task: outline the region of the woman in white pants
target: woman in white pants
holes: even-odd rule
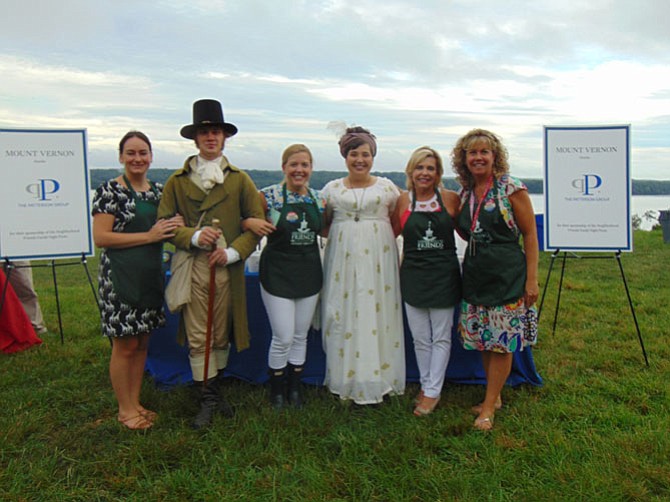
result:
[[[301,378],[306,356],[307,336],[322,285],[322,270],[317,238],[321,230],[325,204],[318,192],[308,187],[313,167],[312,154],[305,145],[295,144],[288,147],[282,154],[282,168],[285,179],[279,184],[261,189],[262,202],[266,212],[266,220],[248,219],[244,221],[243,227],[249,228],[259,235],[267,235],[268,239],[260,260],[261,296],[265,306],[273,333],[268,358],[270,373],[270,402],[275,409],[282,409],[287,403],[297,408],[302,407]]]
[[[454,316],[454,307],[459,302],[461,293],[460,269],[456,253],[453,219],[459,208],[459,198],[456,193],[442,188],[443,165],[439,154],[431,148],[423,146],[414,151],[406,167],[408,191],[401,193],[394,216],[395,231],[403,235],[403,258],[400,270],[401,291],[406,310],[408,323],[412,333],[419,372],[421,387],[414,410],[415,416],[423,416],[432,413],[439,401],[451,350],[451,334]]]

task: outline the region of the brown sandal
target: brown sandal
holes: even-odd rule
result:
[[[154,422],[158,419],[158,413],[155,412],[151,410],[149,410],[145,408],[140,408],[137,412],[147,420],[153,423]]]
[[[139,414],[134,416],[123,419],[118,415],[116,420],[130,430],[146,430],[152,427],[153,423],[149,420],[142,414]]]

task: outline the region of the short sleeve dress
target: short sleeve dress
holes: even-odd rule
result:
[[[326,374],[325,383],[331,391],[342,399],[349,399],[359,404],[381,403],[385,394],[403,394],[405,386],[405,368],[404,335],[399,278],[398,252],[389,216],[397,201],[399,190],[389,179],[378,177],[373,185],[365,189],[348,189],[342,179],[330,181],[324,188],[322,193],[333,216],[324,257],[324,285],[322,291],[322,328],[324,348],[326,353]]]
[[[519,243],[520,233],[515,220],[509,196],[520,190],[526,190],[525,184],[516,178],[505,174],[495,181],[482,202],[477,221],[472,223],[478,202],[471,191],[461,190],[462,209],[456,222],[463,235],[467,236],[469,242],[463,265],[463,295],[459,327],[465,349],[506,353],[521,351],[526,347],[535,344],[537,337],[537,311],[535,306],[526,309],[523,298],[526,278],[526,268],[525,255]]]
[[[104,336],[115,337],[132,336],[148,332],[165,325],[165,316],[162,308],[137,308],[124,303],[115,292],[111,277],[111,262],[105,249],[102,249],[99,260],[98,289],[99,297],[98,301],[101,314],[102,332]],[[135,212],[135,203],[132,193],[118,182],[111,180],[98,187],[94,195],[93,202],[92,214],[104,213],[114,215],[113,231],[120,232],[133,220]],[[159,201],[163,187],[160,183],[154,183],[155,191],[136,192],[138,198],[148,201]]]

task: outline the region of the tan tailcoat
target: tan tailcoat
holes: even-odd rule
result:
[[[195,185],[190,179],[192,157],[187,158],[183,167],[172,174],[166,183],[158,210],[158,218],[167,218],[179,213],[184,217],[186,226],[179,228],[171,241],[176,247],[192,251],[191,240],[201,214],[206,211],[201,226],[210,226],[213,218],[220,219],[220,226],[228,246],[234,248],[240,254],[241,260],[228,266],[231,282],[233,332],[236,346],[238,351],[248,348],[250,337],[248,328],[244,268],[244,260],[256,249],[259,239],[252,231],[242,232],[240,226],[241,220],[249,217],[264,218],[257,189],[248,174],[228,163],[227,159],[223,157],[222,166],[227,171],[224,183],[215,185],[208,194]]]

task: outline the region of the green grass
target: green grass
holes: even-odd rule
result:
[[[670,245],[663,244],[660,232],[635,232],[635,252],[621,257],[650,361],[649,369],[644,363],[616,260],[568,260],[556,332],[551,332],[561,263],[557,260],[547,293],[534,360],[546,383],[543,388],[522,387],[504,390],[505,408],[496,415],[495,429],[491,435],[473,431],[469,407],[482,397],[482,387],[446,385],[438,411],[424,420],[410,414],[415,385],[407,393],[376,408],[342,405],[321,388],[309,387],[305,410],[274,413],[266,403],[265,388],[231,380],[225,388],[238,413],[233,420],[219,420],[205,433],[188,428],[198,404],[189,387],[160,392],[146,379],[142,401],[160,413],[159,423],[148,433],[125,431],[115,420],[115,403],[107,375],[109,343],[99,335],[97,311],[82,266],[58,267],[65,341],[61,346],[50,269],[35,269],[35,278],[50,331],[43,345],[14,355],[0,355],[0,500],[378,500],[382,501],[483,500],[670,500],[670,385],[667,304],[670,294]],[[550,256],[543,253],[539,278],[545,281]],[[89,266],[94,276],[97,262],[91,259]]]

